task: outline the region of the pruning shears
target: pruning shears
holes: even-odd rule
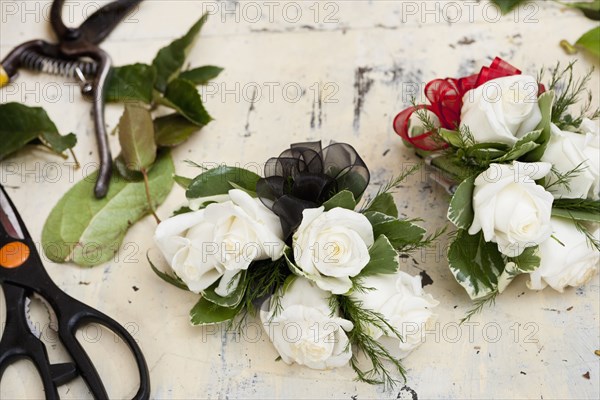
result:
[[[26,42],[13,49],[0,64],[0,87],[6,86],[17,74],[20,67],[47,73],[69,77],[76,77],[82,82],[81,89],[82,95],[93,99],[93,116],[100,161],[100,169],[95,188],[96,198],[103,198],[107,193],[112,171],[112,159],[109,147],[104,118],[104,88],[109,73],[111,62],[109,55],[98,46],[112,31],[142,0],[118,0],[104,6],[91,15],[77,28],[66,27],[62,19],[64,0],[53,0],[50,12],[50,24],[58,39],[58,43],[51,43],[39,39]]]

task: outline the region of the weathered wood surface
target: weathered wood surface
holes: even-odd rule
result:
[[[139,61],[150,62],[157,49],[179,35],[205,11],[213,13],[189,59],[191,65],[215,64],[227,69],[205,93],[205,103],[215,121],[174,153],[178,173],[191,176],[197,172],[183,162],[257,164],[282,151],[290,142],[322,139],[350,142],[357,148],[372,170],[374,185],[418,161],[391,131],[391,119],[410,102],[410,94],[421,91],[423,82],[438,77],[470,73],[498,55],[534,75],[540,66],[572,61],[557,44],[562,39],[573,41],[595,23],[558,5],[536,2],[503,19],[487,2],[381,1],[212,2],[151,0],[146,2],[102,44],[117,65]],[[541,398],[546,399],[599,398],[600,359],[593,352],[600,348],[600,296],[598,276],[585,287],[559,294],[549,289],[537,293],[527,290],[524,277],[511,285],[494,307],[460,328],[457,323],[471,305],[464,292],[453,280],[444,257],[446,241],[442,240],[433,249],[408,258],[402,269],[415,274],[425,270],[434,283],[426,288],[441,302],[437,327],[426,335],[426,343],[405,360],[409,375],[405,387],[389,391],[354,382],[351,368],[320,372],[273,361],[277,355],[264,334],[251,326],[240,338],[217,329],[193,328],[188,323],[188,311],[197,297],[162,283],[151,271],[145,259],[155,224],[151,217],[132,227],[116,260],[92,269],[46,263],[51,276],[65,291],[127,324],[143,348],[151,371],[154,398],[319,398],[354,399],[399,398]],[[39,239],[45,218],[63,193],[86,173],[86,169],[74,170],[71,163],[38,150],[22,152],[0,163],[2,181],[20,208],[34,238]],[[63,79],[23,72],[14,85],[0,91],[0,102],[17,101],[43,105],[63,132],[77,132],[80,141],[76,150],[81,161],[90,166],[97,157],[88,103],[81,100],[76,84]],[[24,40],[50,35],[47,18],[49,2],[1,0],[0,57]],[[424,218],[426,227],[432,230],[444,226],[448,195],[417,173],[395,196],[404,215]],[[107,334],[96,344],[96,332],[86,332],[85,346],[94,355],[115,397],[130,397],[135,385],[135,373],[108,350],[115,342]],[[24,363],[7,371],[0,387],[0,398],[39,398],[39,387],[31,383],[31,368]],[[70,2],[69,22],[75,24],[97,7],[98,2]],[[185,199],[182,190],[176,188],[158,212],[163,219]],[[63,398],[85,398],[88,392],[81,381],[60,388]],[[120,105],[107,108],[109,130],[118,122]],[[594,62],[583,57],[575,70],[586,71]],[[599,76],[595,72],[591,89],[599,100]],[[112,149],[118,149],[117,137],[110,137]]]

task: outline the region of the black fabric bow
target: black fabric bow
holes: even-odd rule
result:
[[[275,213],[280,218],[285,240],[289,241],[294,231],[301,223],[303,210],[309,208],[317,208],[336,194],[343,190],[350,190],[358,200],[367,187],[370,179],[370,173],[365,163],[351,145],[343,143],[333,143],[323,149],[320,141],[293,144],[278,157],[269,159],[266,164],[263,178],[257,182],[257,193],[263,203]]]

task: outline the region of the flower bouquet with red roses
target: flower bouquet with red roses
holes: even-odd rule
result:
[[[598,227],[600,220],[600,131],[597,119],[600,115],[600,110],[590,110],[591,93],[582,109],[573,114],[571,109],[585,92],[592,72],[580,79],[574,77],[572,64],[562,70],[558,64],[552,71],[550,83],[542,85],[544,71],[536,78],[526,74],[497,57],[489,66],[483,67],[479,73],[458,79],[450,78],[433,80],[426,85],[425,94],[430,104],[416,104],[399,113],[394,121],[394,131],[435,170],[431,177],[441,183],[452,195],[449,203],[448,218],[457,228],[448,251],[449,266],[456,280],[477,303],[468,318],[501,293],[518,274],[530,274],[528,285],[531,289],[540,290],[550,286],[561,293],[568,286],[581,287],[597,272],[599,256]]]

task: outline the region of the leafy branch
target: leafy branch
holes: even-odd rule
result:
[[[375,196],[365,202],[361,208],[359,212],[363,213],[372,206],[375,200],[382,195],[392,193],[399,188],[402,183],[410,176],[417,172],[421,168],[421,164],[415,164],[403,172],[399,175],[390,179],[379,188]]]
[[[584,118],[595,119],[600,117],[600,107],[591,111],[592,97],[592,92],[586,89],[592,77],[594,69],[590,69],[587,74],[580,78],[575,78],[573,67],[577,61],[572,61],[565,68],[561,69],[559,62],[550,71],[550,80],[548,84],[548,89],[556,92],[557,96],[552,108],[552,122],[556,124],[560,129],[578,128]],[[580,102],[583,95],[587,98],[580,110],[580,115],[575,118],[567,113],[570,107]],[[545,70],[543,67],[538,76],[540,83],[544,78]]]
[[[499,294],[498,288],[489,293],[485,296],[480,298],[473,301],[473,308],[468,311],[465,316],[460,321],[460,325],[470,320],[474,316],[482,312],[485,307],[493,307],[495,304],[496,298]]]
[[[248,314],[252,315],[256,315],[256,303],[269,296],[272,296],[271,301],[275,311],[273,315],[278,314],[281,310],[281,297],[283,294],[281,290],[287,278],[291,275],[284,257],[275,261],[269,260],[257,261],[252,264],[248,271],[246,284],[247,286],[242,303],[242,316],[237,325],[238,329]]]
[[[591,234],[588,228],[580,221],[574,218],[572,218],[572,220],[577,230],[585,236],[586,238],[587,243],[592,247],[593,247],[598,251],[600,251],[600,241],[595,236]]]
[[[435,232],[426,236],[418,242],[409,244],[401,248],[397,249],[400,253],[410,253],[415,250],[422,248],[429,247],[442,236],[447,232],[447,226],[444,227],[436,229]],[[409,222],[415,222],[418,220],[411,220]]]
[[[554,179],[545,184],[544,186],[547,191],[554,187],[564,187],[567,191],[571,191],[570,181],[577,176],[587,169],[586,162],[584,161],[579,164],[573,169],[563,173],[559,171],[553,166],[551,169],[552,174],[557,178]]]
[[[353,329],[347,333],[349,338],[349,346],[354,345],[358,351],[352,352],[352,357],[350,361],[351,366],[357,375],[357,380],[371,384],[382,384],[389,389],[394,387],[401,382],[389,372],[383,361],[387,361],[393,365],[395,371],[399,373],[405,381],[406,377],[406,371],[400,361],[396,358],[380,343],[371,336],[373,327],[382,331],[384,335],[394,336],[403,341],[402,336],[381,314],[362,307],[362,303],[347,296],[332,296],[330,302],[331,310],[339,310],[342,317],[351,321],[354,325]],[[371,369],[365,370],[360,367],[358,357],[359,353],[365,354],[371,365]]]

